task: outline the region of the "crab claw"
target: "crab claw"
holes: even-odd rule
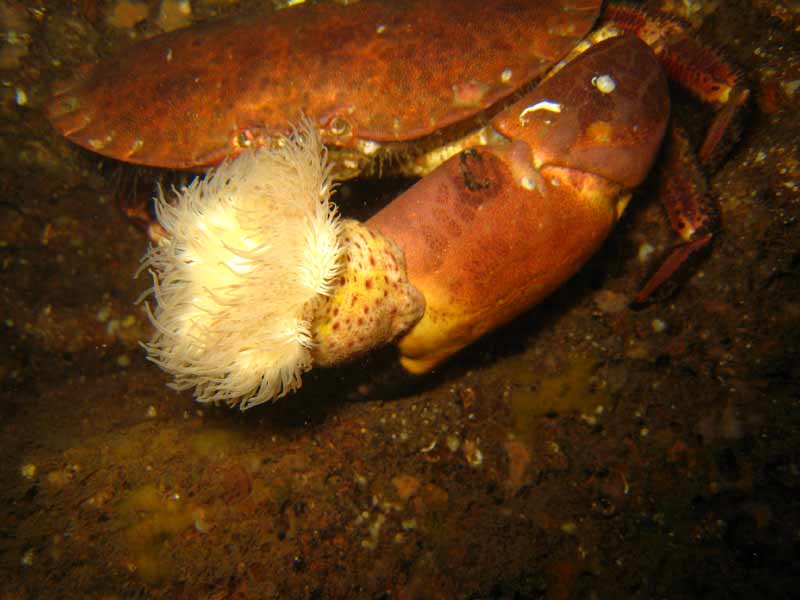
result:
[[[505,140],[455,155],[369,220],[368,224],[396,242],[405,252],[409,280],[427,299],[423,318],[399,341],[402,363],[410,372],[423,373],[485,333],[508,321],[538,303],[575,272],[597,250],[626,206],[630,189],[642,181],[657,153],[667,125],[669,106],[667,85],[655,57],[641,41],[630,36],[601,42],[495,118],[492,124]]]

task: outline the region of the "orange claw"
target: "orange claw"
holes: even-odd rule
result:
[[[503,134],[515,139],[461,152],[437,168],[367,222],[404,249],[409,280],[425,297],[426,309],[422,319],[399,341],[402,363],[410,372],[423,373],[468,344],[536,304],[577,271],[602,243],[627,203],[629,190],[641,182],[656,155],[666,128],[669,102],[666,81],[653,53],[638,38],[627,36],[599,43],[499,115],[491,124]]]

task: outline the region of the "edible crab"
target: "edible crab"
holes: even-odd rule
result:
[[[712,213],[707,208],[701,172],[682,133],[669,125],[670,104],[665,74],[718,110],[698,154],[700,164],[713,168],[737,136],[740,115],[750,93],[720,54],[697,43],[676,21],[648,16],[634,8],[588,0],[362,1],[345,5],[325,3],[296,5],[262,17],[246,17],[200,25],[148,39],[122,54],[82,68],[75,77],[58,86],[47,112],[53,125],[73,142],[106,156],[132,163],[178,169],[203,170],[250,148],[282,143],[290,122],[306,115],[329,149],[337,177],[348,178],[363,172],[392,170],[425,177],[368,221],[366,225],[393,240],[404,251],[409,280],[425,296],[425,314],[399,341],[402,363],[411,372],[424,372],[469,343],[537,303],[578,270],[602,242],[627,205],[632,190],[644,180],[667,136],[666,166],[671,171],[662,198],[674,229],[683,239],[639,296],[644,298],[691,254],[711,240]]]

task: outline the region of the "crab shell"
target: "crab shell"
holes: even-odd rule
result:
[[[444,0],[362,0],[347,6],[331,3],[301,4],[263,16],[249,16],[204,24],[151,38],[107,59],[82,67],[75,76],[57,85],[46,112],[56,129],[75,143],[100,154],[131,163],[177,169],[203,169],[247,148],[289,133],[289,124],[306,115],[319,126],[325,144],[338,149],[338,174],[351,176],[364,168],[375,154],[396,150],[450,126],[458,130],[470,129],[478,115],[541,75],[573,48],[594,25],[601,7],[601,0],[562,1],[499,0],[458,1]],[[448,140],[437,134],[422,144],[427,148]]]

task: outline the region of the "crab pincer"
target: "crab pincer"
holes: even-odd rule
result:
[[[405,253],[409,280],[426,298],[425,316],[398,342],[404,367],[413,372],[424,372],[484,334],[540,302],[564,281],[573,275],[603,242],[627,204],[631,191],[645,178],[657,154],[668,123],[669,98],[666,80],[653,54],[637,37],[623,36],[600,43],[570,63],[564,69],[495,117],[491,123],[501,140],[492,145],[463,151],[449,160],[378,213],[366,223],[397,242]]]

